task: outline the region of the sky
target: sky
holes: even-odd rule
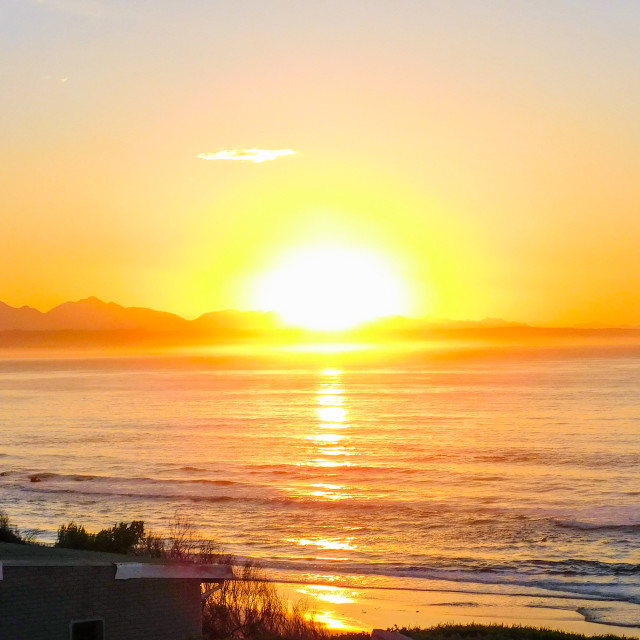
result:
[[[217,309],[269,307],[259,280],[286,262],[288,256],[326,246],[374,257],[403,288],[402,314],[468,320],[492,317],[544,325],[640,325],[640,3],[629,0],[334,0],[3,0],[0,6],[0,176],[0,301],[47,310],[60,302],[94,296],[119,303],[172,311],[189,318]]]

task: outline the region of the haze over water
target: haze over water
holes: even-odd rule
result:
[[[589,620],[640,628],[640,440],[637,411],[640,400],[640,359],[625,353],[539,351],[535,357],[434,359],[427,353],[410,361],[388,360],[383,368],[350,365],[346,354],[318,354],[295,369],[277,357],[250,366],[245,358],[223,366],[213,357],[5,360],[0,363],[0,481],[4,508],[20,527],[40,529],[39,539],[53,541],[58,526],[73,519],[94,530],[120,520],[143,519],[149,529],[163,533],[175,512],[188,516],[202,533],[230,552],[260,560],[280,579],[323,584],[537,595],[568,609],[580,609]]]

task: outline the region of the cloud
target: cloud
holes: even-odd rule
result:
[[[64,77],[48,75],[41,76],[41,80],[48,82],[64,83],[68,82],[69,78],[68,77]]]
[[[250,161],[256,163],[260,163],[265,161],[274,160],[281,156],[294,155],[296,152],[290,149],[272,150],[251,148],[253,149],[229,150],[223,150],[216,152],[201,153],[197,157],[207,160],[239,160]]]

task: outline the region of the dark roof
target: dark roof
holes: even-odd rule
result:
[[[95,566],[116,566],[116,579],[147,578],[170,578],[193,579],[206,582],[232,579],[232,570],[229,565],[215,564],[196,564],[192,562],[183,562],[166,559],[68,549],[30,544],[0,543],[0,579],[2,579],[1,566],[22,567],[72,567]]]
[[[157,563],[166,564],[172,561],[161,559],[157,559],[138,556],[78,550],[31,544],[0,543],[0,562],[7,566],[19,565],[42,566],[98,566],[111,565],[115,563],[131,562],[140,563]]]

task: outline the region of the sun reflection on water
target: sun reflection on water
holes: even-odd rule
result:
[[[349,467],[353,466],[353,463],[346,461],[337,461],[322,459],[313,459],[305,462],[297,463],[298,466],[305,466],[322,468],[345,467]]]
[[[348,494],[343,491],[344,485],[321,483],[316,483],[308,486],[315,489],[309,494],[315,497],[334,501],[337,500],[341,500],[349,497]]]
[[[325,405],[332,406],[339,405],[343,403],[344,399],[341,395],[329,394],[319,394],[316,400],[318,405]]]
[[[352,604],[358,602],[358,593],[350,589],[326,584],[318,585],[308,584],[303,586],[298,586],[295,591],[310,599],[311,609],[307,612],[306,617],[325,626],[331,631],[347,631],[356,629],[352,619],[346,617],[337,610],[327,610],[325,604],[334,605]]]
[[[356,592],[335,586],[329,585],[311,585],[295,589],[297,592],[316,599],[334,604],[347,604],[355,602],[354,598],[357,594]]]
[[[351,544],[352,538],[347,538],[343,540],[321,538],[313,540],[301,538],[298,539],[294,538],[289,538],[285,541],[294,543],[300,546],[314,546],[321,550],[352,550],[356,548],[356,546]]]
[[[339,630],[349,628],[345,624],[336,617],[334,612],[326,611],[315,611],[310,614],[311,619],[324,625],[328,628],[334,630]]]
[[[333,423],[329,422],[327,423],[321,423],[317,426],[322,429],[344,429],[348,428],[349,425],[342,423]]]
[[[315,412],[317,420],[305,438],[314,445],[307,460],[299,462],[298,465],[324,469],[353,466],[348,459],[351,454],[348,418],[348,409],[344,406],[346,402],[346,394],[342,378],[343,373],[340,369],[332,368],[327,368],[319,372],[318,388],[315,393]],[[320,486],[316,483],[306,485],[305,494],[316,499],[323,498],[329,500],[344,499],[348,497],[343,487],[338,487],[334,490],[329,486]],[[337,488],[342,489],[339,494]]]
[[[317,434],[315,435],[311,435],[307,436],[307,439],[315,441],[321,443],[334,443],[338,442],[346,437],[346,436],[338,434]]]
[[[356,488],[331,482],[335,473],[330,470],[355,466],[355,462],[351,459],[355,454],[350,433],[350,426],[347,420],[348,415],[346,389],[342,377],[344,372],[335,368],[327,368],[319,372],[318,387],[315,391],[315,412],[316,418],[304,438],[309,444],[306,450],[306,455],[295,463],[299,466],[317,470],[306,481],[299,484],[298,494],[314,501],[341,501],[353,498]],[[339,539],[326,546],[305,540],[295,542],[300,545],[313,544],[323,549],[345,549],[349,550],[355,548],[346,540]],[[319,477],[324,471],[326,478]],[[325,479],[329,482],[318,481]]]
[[[316,409],[316,412],[321,421],[326,422],[345,422],[348,411],[340,407],[334,406],[329,406],[327,407],[320,407]]]
[[[317,490],[318,491],[312,491],[309,495],[319,498],[335,501],[344,499],[348,497],[346,494],[342,494],[333,492]]]
[[[342,448],[327,448],[322,451],[323,455],[332,456],[348,456],[351,454],[348,452],[344,452],[346,451]]]

